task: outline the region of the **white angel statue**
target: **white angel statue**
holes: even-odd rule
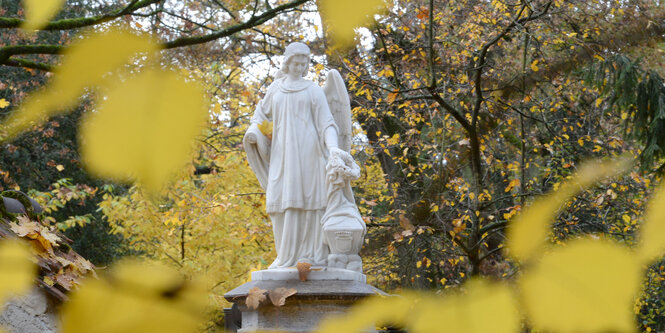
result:
[[[287,46],[281,67],[274,82],[268,87],[266,95],[258,104],[243,141],[250,165],[266,193],[266,209],[272,221],[277,257],[269,268],[288,268],[302,262],[321,267],[325,266],[353,270],[361,273],[362,267],[358,254],[365,231],[365,225],[359,214],[353,198],[349,181],[359,176],[359,169],[349,154],[351,139],[351,117],[348,95],[341,77],[336,70],[329,71],[325,88],[303,78],[309,69],[310,51],[307,45],[297,42]],[[264,133],[270,123],[272,128],[272,134]]]

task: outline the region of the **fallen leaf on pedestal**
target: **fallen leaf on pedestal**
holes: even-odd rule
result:
[[[251,309],[257,309],[260,303],[266,299],[265,290],[258,287],[254,287],[249,290],[245,303]]]
[[[297,290],[293,288],[289,288],[289,289],[281,287],[276,289],[269,292],[269,297],[271,301],[274,306],[284,306],[286,298],[287,298],[295,294],[296,294]]]
[[[308,276],[311,271],[311,263],[299,262],[296,266],[297,269],[299,274],[299,279],[302,281],[307,281]]]

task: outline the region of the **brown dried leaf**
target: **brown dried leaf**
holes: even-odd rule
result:
[[[299,279],[302,281],[307,281],[308,276],[311,271],[311,263],[299,262],[296,266],[297,269],[299,274]]]
[[[39,232],[40,228],[39,224],[37,222],[29,220],[26,216],[17,216],[18,223],[10,223],[10,228],[17,236],[22,237],[28,236],[35,233]]]
[[[75,282],[73,277],[68,274],[66,273],[68,272],[62,272],[62,271],[55,275],[55,281],[61,286],[67,290],[71,290]]]
[[[265,290],[258,287],[254,287],[249,290],[245,303],[251,309],[257,309],[260,303],[266,299]]]
[[[399,217],[399,221],[400,225],[404,230],[413,231],[415,228],[413,224],[410,221],[405,215],[406,214],[400,214]]]
[[[48,240],[53,245],[57,245],[58,241],[60,241],[61,240],[59,236],[54,233],[50,231],[46,228],[41,228],[40,231],[40,233],[44,239]]]
[[[32,239],[38,243],[43,250],[44,252],[48,252],[49,254],[54,255],[54,253],[52,245],[50,241],[44,238],[41,234],[37,233],[33,234],[28,235],[28,237]]]
[[[288,289],[286,288],[281,287],[276,289],[269,292],[269,297],[271,301],[274,306],[284,306],[286,298],[287,298],[297,293],[297,290],[294,288],[290,288]]]

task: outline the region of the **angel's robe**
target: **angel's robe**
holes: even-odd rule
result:
[[[325,132],[327,128],[336,126],[328,106],[323,89],[313,82],[304,79],[288,85],[284,79],[278,79],[269,87],[266,95],[257,107],[244,141],[244,145],[250,164],[266,193],[266,208],[271,217],[278,257],[270,268],[295,266],[297,262],[306,261],[316,265],[324,265],[327,259],[328,249],[323,240],[321,221],[327,202],[326,177],[327,149],[325,145]],[[264,121],[273,121],[272,141],[268,140],[260,134],[257,126]],[[252,134],[259,140],[254,144],[250,143],[247,139]]]

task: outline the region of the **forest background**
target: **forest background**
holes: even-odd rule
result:
[[[78,126],[95,108],[94,91],[88,90],[75,106],[3,142],[0,166],[0,190],[21,189],[37,199],[48,211],[42,222],[56,227],[74,241],[73,248],[101,268],[127,256],[151,257],[189,276],[212,276],[209,290],[213,308],[227,306],[221,295],[247,280],[249,271],[264,268],[274,257],[271,228],[263,207],[264,195],[245,159],[240,142],[255,107],[271,80],[286,45],[294,40],[307,42],[314,55],[309,78],[319,81],[328,69],[338,69],[344,76],[352,101],[356,135],[353,154],[363,170],[361,179],[353,184],[357,203],[369,229],[362,255],[370,284],[389,291],[420,289],[442,292],[477,275],[510,281],[520,275],[520,264],[504,252],[506,226],[535,198],[558,188],[576,172],[585,159],[630,156],[635,166],[624,174],[580,192],[561,208],[548,238],[555,245],[586,234],[634,246],[648,199],[660,181],[665,143],[665,88],[662,81],[665,26],[665,4],[657,0],[615,1],[477,1],[386,1],[386,8],[364,22],[356,41],[337,29],[334,12],[322,24],[315,1],[66,1],[58,15],[34,35],[19,29],[25,15],[21,2],[3,0],[0,12],[0,109],[3,119],[11,119],[29,94],[52,80],[54,67],[62,62],[63,47],[78,40],[78,34],[86,29],[107,30],[120,26],[151,34],[163,49],[155,67],[174,68],[182,76],[205,84],[208,126],[195,137],[194,153],[158,195],[137,185],[100,179],[87,171],[82,162]],[[645,332],[665,332],[665,261],[650,262],[643,284],[643,293],[633,306],[635,325]],[[336,1],[335,6],[348,14],[359,6],[350,1]],[[212,329],[223,320],[220,311],[207,328]],[[129,71],[139,72],[147,65],[132,63]]]

